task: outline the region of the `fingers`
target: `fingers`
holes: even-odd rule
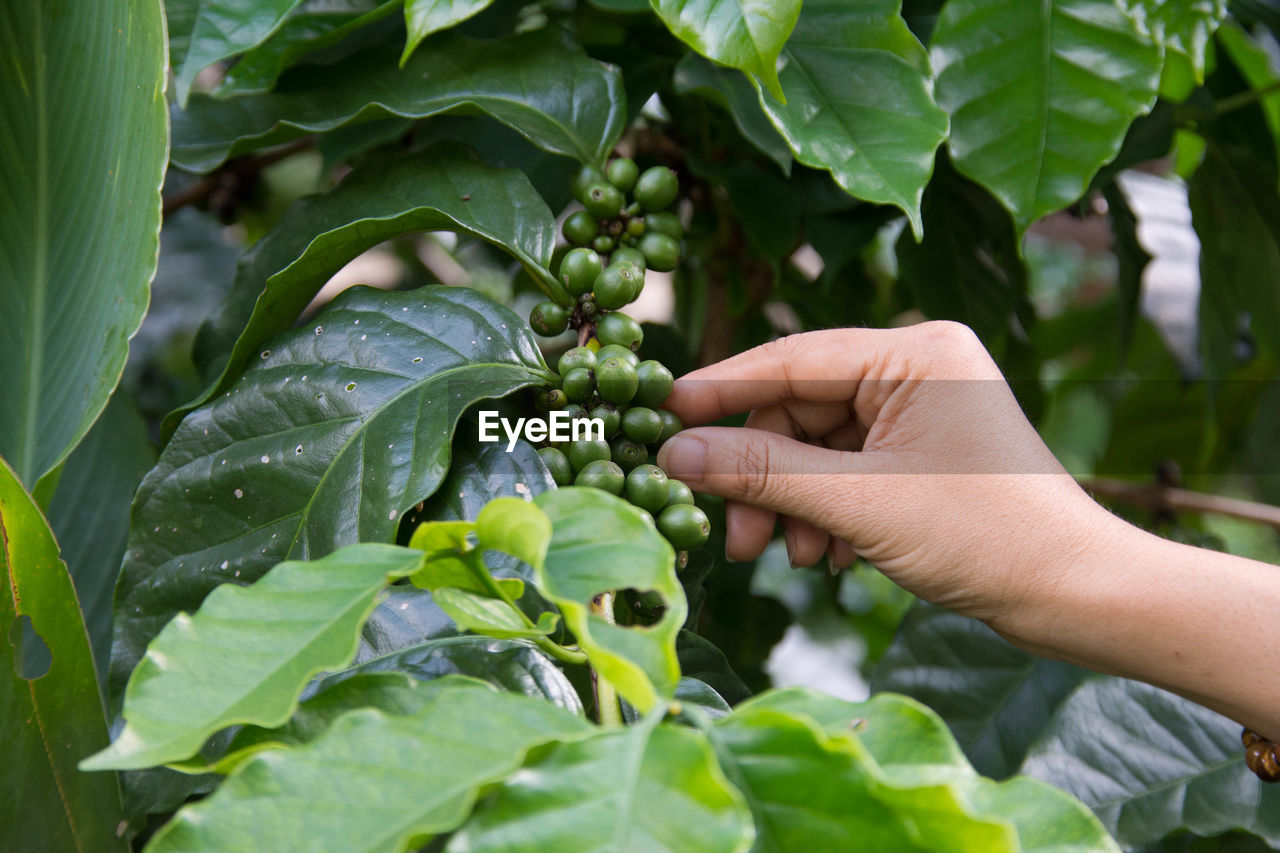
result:
[[[804,520],[788,517],[783,520],[786,545],[791,566],[804,567],[815,565],[827,554],[830,537],[826,531]]]
[[[753,560],[761,554],[772,539],[777,515],[769,510],[733,501],[727,501],[725,509],[726,525],[726,556],[731,560],[742,562]]]
[[[830,566],[836,569],[843,569],[852,566],[857,559],[857,555],[849,544],[841,539],[832,537],[828,546],[827,555]]]

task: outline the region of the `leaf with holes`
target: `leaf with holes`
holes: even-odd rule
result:
[[[368,248],[403,233],[427,230],[450,230],[480,238],[510,253],[554,293],[564,292],[549,270],[555,239],[555,221],[550,211],[522,173],[488,166],[457,145],[441,145],[412,156],[381,159],[363,163],[334,190],[296,202],[279,225],[246,253],[238,266],[236,280],[219,316],[202,329],[196,344],[198,356],[221,375],[199,398],[167,416],[166,429],[172,430],[183,415],[230,389],[244,367],[260,353],[264,341],[288,328],[335,272]]]
[[[442,33],[425,43],[401,69],[396,48],[374,47],[333,64],[310,66],[293,76],[294,84],[265,95],[219,100],[198,95],[174,119],[171,157],[175,166],[203,173],[240,154],[316,132],[326,132],[350,123],[384,117],[424,118],[455,110],[476,109],[509,126],[546,151],[590,162],[603,161],[621,133],[627,111],[620,72],[593,59],[552,31],[540,31],[492,41],[473,40],[453,33]]]
[[[348,544],[394,540],[401,514],[434,493],[448,472],[452,432],[461,413],[473,403],[551,380],[527,325],[508,309],[469,289],[436,286],[391,293],[357,287],[342,294],[306,327],[291,330],[270,341],[232,389],[186,417],[135,497],[130,542],[117,591],[112,670],[113,696],[118,696],[146,644],[178,610],[192,610],[221,581],[251,582],[285,559],[316,559]]]
[[[1118,153],[1130,123],[1155,103],[1162,61],[1160,48],[1138,32],[1134,24],[1112,0],[1052,0],[1039,4],[1014,0],[952,0],[940,12],[931,45],[938,102],[951,116],[950,148],[957,170],[988,188],[1013,213],[1020,235],[1032,221],[1066,206],[1081,196],[1095,172]]]
[[[148,844],[150,853],[185,850],[241,852],[248,838],[256,849],[356,853],[405,849],[422,844],[433,834],[450,831],[464,821],[480,789],[505,778],[519,767],[528,748],[556,739],[580,737],[592,728],[585,720],[545,701],[497,692],[475,683],[453,682],[445,689],[426,691],[421,707],[408,714],[394,716],[371,708],[345,714],[307,746],[262,753],[243,763],[212,796],[179,812]]]
[[[928,55],[900,17],[898,0],[811,0],[805,3],[795,29],[782,54],[783,65],[780,77],[785,103],[758,86],[762,105],[801,163],[829,171],[843,190],[858,198],[897,206],[906,212],[917,235],[921,229],[919,210],[922,192],[929,179],[936,149],[947,136],[948,118],[933,100]]]
[[[5,736],[0,741],[0,776],[6,795],[0,799],[0,826],[5,827],[5,844],[15,850],[66,851],[121,851],[129,848],[115,833],[121,814],[120,791],[111,774],[87,775],[76,771],[76,761],[107,743],[107,731],[88,639],[67,567],[60,561],[57,542],[35,503],[6,462],[0,458],[0,565],[5,581],[0,596],[0,627],[5,659],[0,665],[0,719],[5,723]],[[30,646],[43,653],[42,672],[28,668],[35,655]]]
[[[0,49],[6,71],[0,77],[0,187],[0,365],[0,452],[45,506],[57,476],[49,478],[99,417],[123,371],[130,337],[138,328],[147,307],[149,283],[155,272],[167,133],[162,7],[159,0],[99,0],[80,9],[46,3],[8,3],[0,20]]]

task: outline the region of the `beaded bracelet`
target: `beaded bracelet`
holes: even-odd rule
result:
[[[1272,783],[1280,781],[1280,746],[1266,739],[1246,727],[1242,734],[1242,741],[1246,749],[1246,764],[1263,782]]]

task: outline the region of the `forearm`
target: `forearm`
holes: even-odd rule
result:
[[[1111,674],[1142,680],[1170,690],[1212,708],[1274,740],[1280,738],[1280,679],[1273,674],[1280,659],[1280,567],[1168,541],[1115,519],[1073,553],[1046,567],[1049,580],[1028,596],[1021,615],[996,628],[1016,643],[1036,653]]]

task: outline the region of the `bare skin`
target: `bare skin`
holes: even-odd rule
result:
[[[1094,502],[1059,464],[1027,421],[995,364],[970,329],[953,323],[924,323],[901,330],[830,330],[784,338],[682,377],[666,404],[690,426],[749,411],[747,428],[691,428],[662,447],[658,464],[694,489],[727,498],[727,550],[733,559],[752,559],[766,547],[780,515],[792,564],[811,565],[827,554],[836,566],[847,566],[860,555],[901,586],[928,600],[983,621],[1007,639],[1036,654],[1159,685],[1221,712],[1273,740],[1280,740],[1280,679],[1259,677],[1259,662],[1280,659],[1280,567],[1163,540],[1120,520]]]

